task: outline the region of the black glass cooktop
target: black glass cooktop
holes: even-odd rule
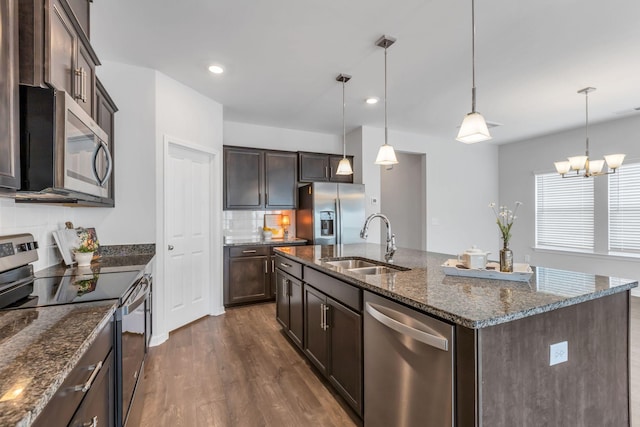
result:
[[[8,309],[38,307],[76,303],[124,298],[137,277],[142,274],[139,270],[135,271],[104,273],[98,273],[89,268],[74,268],[65,275],[53,277],[37,277],[33,282],[33,287],[30,295],[6,307]]]

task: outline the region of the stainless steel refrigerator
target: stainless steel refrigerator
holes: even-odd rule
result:
[[[297,237],[303,238],[314,244],[324,245],[358,243],[362,242],[359,233],[365,221],[365,189],[363,184],[326,183],[317,182],[299,187],[298,209],[296,213],[296,231]]]

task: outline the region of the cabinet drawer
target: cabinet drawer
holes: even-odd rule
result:
[[[302,264],[299,263],[277,254],[275,256],[275,267],[285,272],[298,279],[302,279]]]
[[[244,257],[251,256],[270,255],[270,248],[267,246],[241,246],[239,247],[231,247],[229,251],[230,257]]]
[[[362,291],[356,287],[342,281],[329,276],[314,269],[304,266],[304,281],[336,300],[359,312],[362,312]]]
[[[100,371],[96,371],[96,367],[98,363],[103,363],[112,348],[113,340],[113,321],[105,326],[96,339],[64,381],[42,412],[38,417],[33,425],[36,427],[42,427],[51,425],[51,420],[55,420],[62,425],[66,425],[71,419],[83,398],[89,389],[84,391],[76,386],[90,385],[91,386],[96,379]],[[101,365],[100,370],[105,369],[109,369],[109,365]],[[88,381],[93,379],[93,383]]]

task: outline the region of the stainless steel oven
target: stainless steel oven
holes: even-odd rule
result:
[[[139,425],[142,407],[143,391],[144,362],[147,349],[150,326],[147,314],[150,309],[150,295],[152,282],[151,275],[145,273],[142,277],[137,280],[132,289],[116,313],[116,337],[120,340],[120,344],[115,346],[121,353],[116,355],[116,377],[120,383],[117,389],[121,390],[119,412],[116,417],[123,424],[117,424],[124,426],[135,426]]]

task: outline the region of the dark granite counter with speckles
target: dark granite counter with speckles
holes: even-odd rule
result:
[[[615,293],[627,291],[639,285],[637,281],[541,267],[533,267],[534,273],[528,283],[445,275],[441,266],[447,260],[456,256],[399,248],[393,258],[395,265],[411,269],[391,274],[375,275],[362,275],[329,265],[325,262],[330,258],[349,257],[360,257],[384,263],[385,246],[372,244],[354,244],[329,246],[298,246],[275,248],[276,252],[349,283],[400,302],[419,310],[467,327],[477,329],[499,324],[591,300]]]
[[[96,338],[100,330],[111,320],[116,307],[117,300],[29,309],[0,311],[0,425],[25,427],[31,424],[53,396],[58,388]]]

